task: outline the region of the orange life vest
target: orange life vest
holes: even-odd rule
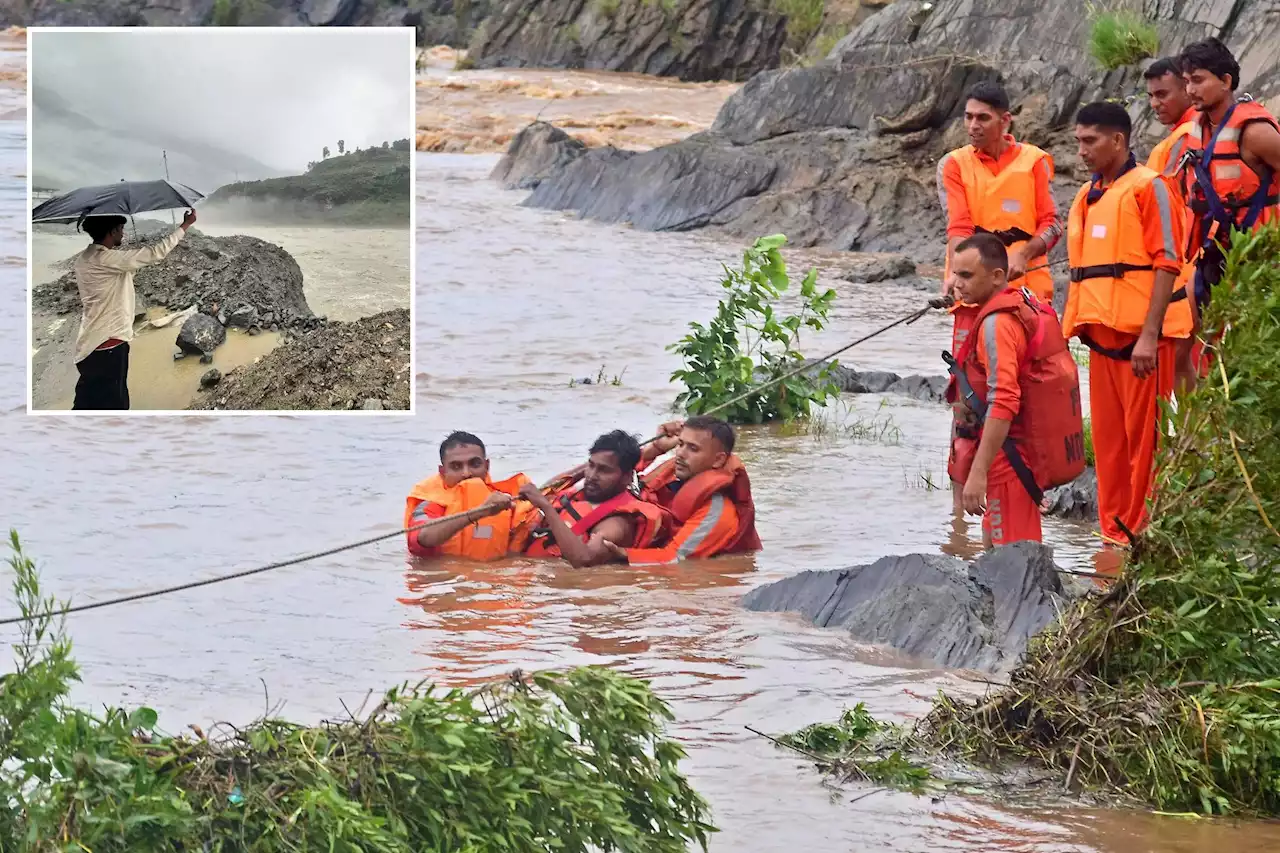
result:
[[[722,493],[737,511],[738,526],[733,538],[719,553],[723,554],[746,553],[762,550],[762,545],[754,525],[755,509],[748,474],[744,464],[736,454],[730,454],[724,466],[707,470],[699,473],[673,490],[671,486],[677,482],[674,459],[667,461],[642,478],[643,497],[667,509],[677,524],[682,525],[716,493]]]
[[[1261,121],[1280,129],[1276,119],[1264,106],[1250,99],[1242,99],[1229,108],[1218,128],[1210,136],[1208,124],[1203,113],[1195,121],[1186,142],[1194,158],[1192,166],[1186,170],[1186,197],[1191,210],[1191,226],[1188,238],[1188,259],[1221,264],[1221,252],[1212,250],[1228,245],[1230,230],[1250,231],[1280,217],[1280,175],[1264,166],[1261,177],[1242,158],[1240,145],[1245,126]],[[1205,264],[1201,263],[1197,272],[1195,289],[1198,300],[1207,301],[1209,288],[1216,279],[1216,274],[1206,278]]]
[[[957,164],[964,184],[966,201],[977,231],[995,233],[1010,250],[1019,248],[1035,236],[1037,223],[1035,167],[1042,158],[1047,160],[1050,182],[1054,174],[1053,158],[1047,152],[1026,143],[1019,143],[1020,149],[1014,160],[994,176],[980,158],[972,144],[952,151],[951,155]],[[1028,288],[1045,302],[1052,302],[1054,281],[1048,267],[1027,272],[1016,284]],[[1042,255],[1028,261],[1028,268],[1047,264],[1047,257]],[[949,277],[949,267],[945,273]]]
[[[445,486],[442,476],[437,474],[415,485],[406,499],[404,522],[406,528],[413,526],[413,512],[424,502],[436,503],[444,507],[444,515],[451,515],[477,508],[495,491],[515,496],[522,485],[531,481],[522,473],[501,481],[473,478],[467,479],[452,487]],[[441,554],[480,560],[495,560],[506,556],[510,548],[513,530],[519,525],[523,517],[534,512],[532,506],[524,502],[517,502],[511,509],[482,519],[460,531],[440,546]]]
[[[552,496],[551,501],[558,509],[560,516],[576,535],[580,536],[584,542],[588,541],[591,529],[608,517],[619,515],[630,515],[635,525],[635,533],[631,547],[646,548],[661,544],[671,535],[671,517],[667,511],[654,504],[636,497],[626,490],[599,505],[586,501],[581,490],[571,487]],[[526,556],[559,558],[562,552],[548,529],[537,527],[529,529],[523,550]]]
[[[1146,249],[1137,193],[1155,180],[1165,180],[1154,171],[1131,160],[1128,169],[1091,204],[1089,195],[1097,190],[1097,181],[1081,188],[1072,205],[1068,220],[1068,253],[1071,283],[1061,325],[1066,336],[1077,336],[1093,350],[1117,358],[1128,358],[1124,353],[1106,351],[1093,344],[1084,327],[1095,323],[1136,337],[1144,325],[1155,282],[1154,260]],[[1173,338],[1188,338],[1192,329],[1192,315],[1185,291],[1175,291],[1164,318],[1162,335]]]
[[[1082,413],[1078,369],[1070,353],[1054,312],[1026,289],[1006,288],[993,296],[979,309],[974,328],[978,330],[987,318],[998,311],[1012,313],[1022,326],[1027,342],[1026,357],[1019,366],[1020,408],[1012,423],[1003,450],[1015,473],[1037,504],[1042,498],[1044,489],[1068,483],[1081,474],[1085,468]],[[968,477],[986,413],[988,379],[976,356],[978,334],[973,334],[955,357],[944,355],[956,384],[948,390],[947,400],[953,404],[962,397],[977,416],[980,425],[970,434],[961,437],[971,441],[971,452],[956,459],[951,479],[963,483]]]
[[[1147,167],[1167,177],[1179,179],[1179,170],[1183,155],[1188,147],[1188,137],[1194,133],[1195,121],[1184,121],[1178,125],[1162,140],[1154,147],[1147,161]],[[1180,194],[1184,189],[1180,182],[1178,187]]]

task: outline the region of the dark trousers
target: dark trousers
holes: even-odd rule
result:
[[[123,343],[110,349],[96,350],[76,365],[80,375],[76,385],[73,410],[128,410],[130,405],[127,382],[129,351],[129,343]]]

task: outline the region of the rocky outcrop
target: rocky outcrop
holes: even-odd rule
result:
[[[523,66],[594,69],[632,72],[677,77],[686,81],[743,80],[762,70],[778,67],[786,37],[786,18],[765,4],[744,0],[562,0],[510,0],[495,5],[491,16],[480,26],[467,57],[476,67]]]
[[[831,370],[831,377],[843,392],[856,394],[873,393],[902,394],[924,402],[944,402],[948,379],[945,375],[925,376],[915,374],[904,376],[888,371],[860,371],[838,363]]]
[[[1045,513],[1059,517],[1096,522],[1098,518],[1097,476],[1094,468],[1089,467],[1071,483],[1049,490],[1046,494],[1047,503]]]
[[[752,590],[743,598],[743,605],[751,611],[798,612],[818,626],[840,628],[859,641],[886,645],[938,666],[1001,673],[1009,671],[1025,651],[1028,640],[1055,620],[1062,600],[1079,594],[1083,587],[1078,583],[1065,584],[1054,564],[1051,549],[1038,543],[1020,542],[985,553],[972,563],[941,555],[888,556],[868,565],[833,571],[808,571]]]
[[[188,408],[240,410],[408,409],[411,372],[409,310],[397,309],[351,322],[330,321],[316,331],[298,334],[252,364],[230,370],[216,385],[203,389]]]
[[[1064,209],[1083,177],[1069,134],[1069,122],[1080,104],[1096,98],[1133,92],[1140,86],[1140,68],[1102,73],[1086,52],[1090,21],[1084,0],[1045,5],[1031,0],[898,0],[870,17],[839,43],[826,60],[812,67],[759,73],[727,100],[711,130],[640,154],[612,149],[560,150],[564,165],[538,182],[525,202],[532,207],[578,211],[584,218],[627,223],[644,230],[681,230],[714,225],[739,240],[782,231],[793,246],[821,246],[840,250],[895,252],[936,263],[945,237],[935,186],[936,161],[964,141],[959,121],[966,89],[980,80],[1002,78],[1015,98],[1015,134],[1054,153],[1059,170],[1054,192]],[[1272,47],[1280,36],[1280,20],[1265,0],[1190,0],[1157,6],[1163,47],[1167,53],[1194,39],[1217,33],[1238,53],[1246,90],[1263,99],[1280,97],[1280,56]],[[1132,109],[1139,119],[1136,146],[1144,155],[1160,130],[1139,98]],[[503,162],[506,172],[520,173],[520,162]],[[519,136],[510,151],[519,152]]]
[[[257,325],[266,328],[312,329],[322,322],[310,309],[303,291],[303,273],[290,253],[276,245],[250,236],[210,237],[193,228],[165,259],[134,274],[137,297],[147,304],[182,310],[194,305],[199,312],[218,318],[220,324],[243,324],[244,320],[257,317]],[[40,311],[55,314],[76,313],[81,309],[73,271],[55,281],[33,288],[33,305]],[[130,240],[125,247],[146,244],[162,238],[164,233],[141,235],[137,241]]]

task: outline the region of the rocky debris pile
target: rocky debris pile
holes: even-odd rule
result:
[[[941,555],[888,556],[868,565],[839,570],[805,572],[752,590],[743,598],[743,606],[752,611],[797,612],[820,627],[839,627],[861,642],[883,644],[939,666],[1002,673],[1011,670],[1025,652],[1029,639],[1054,621],[1064,600],[1077,598],[1086,587],[1055,570],[1052,548],[1033,542],[1020,542],[985,553],[972,563]]]
[[[926,376],[915,374],[904,376],[888,371],[860,371],[838,363],[831,371],[831,376],[843,392],[856,394],[875,393],[901,394],[925,402],[945,402],[945,393],[949,378],[944,375]]]
[[[188,409],[269,410],[408,410],[410,403],[410,329],[408,309],[397,309],[351,322],[330,321],[315,331],[296,334],[276,349],[252,363],[227,372],[217,384],[200,391]]]
[[[628,223],[643,230],[684,230],[714,225],[739,240],[782,231],[792,247],[819,246],[840,250],[896,252],[937,263],[946,241],[936,190],[936,162],[948,150],[965,143],[960,120],[965,92],[978,81],[1002,78],[1015,100],[1013,132],[1021,139],[1052,151],[1058,166],[1054,193],[1063,211],[1085,175],[1070,137],[1070,120],[1081,103],[1141,88],[1140,68],[1103,73],[1086,52],[1091,18],[1083,0],[1045,6],[981,0],[898,0],[871,15],[839,43],[826,60],[811,67],[759,72],[726,101],[710,131],[646,152],[573,148],[557,137],[544,140],[560,150],[548,152],[517,137],[495,175],[541,175],[525,204],[542,208],[578,211],[583,218]],[[1280,37],[1280,21],[1261,0],[1225,5],[1196,1],[1159,7],[1163,52],[1170,52],[1197,38],[1215,33],[1237,51],[1250,93],[1264,99],[1280,93],[1280,55],[1267,47]],[[1143,114],[1134,141],[1142,157],[1163,131],[1151,116]],[[541,163],[564,161],[549,174],[519,161],[536,151]]]
[[[308,330],[322,326],[324,318],[315,316],[305,298],[302,272],[294,258],[280,246],[250,236],[211,237],[193,228],[164,260],[139,270],[135,275],[135,288],[138,299],[138,317],[145,313],[147,306],[162,306],[179,312],[193,306],[200,313],[216,318],[221,325],[247,329]],[[59,314],[79,313],[80,302],[73,271],[55,281],[33,288],[33,305],[37,311]],[[127,238],[124,249],[150,244],[160,239],[172,229]]]
[[[647,0],[613,0],[585,3],[580,0],[510,0],[497,5],[479,28],[467,56],[476,67],[524,67],[581,68],[678,77],[685,81],[743,80],[760,71],[779,66],[787,38],[787,17],[767,5],[734,0],[679,0],[657,3]]]

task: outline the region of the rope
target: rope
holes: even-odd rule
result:
[[[42,618],[73,613],[142,600],[250,576],[315,560],[437,525],[464,516],[471,517],[469,511],[426,521],[420,524],[321,551],[250,569],[177,585],[70,607],[37,615],[11,617],[0,620],[0,626],[31,621]],[[823,356],[805,361],[799,366],[708,410],[705,414],[719,412],[768,388],[832,358],[899,325],[915,322],[931,309],[944,307],[948,301],[943,298],[933,298],[924,307]],[[662,436],[655,436],[642,443],[642,447],[658,440]],[[541,487],[544,492],[559,481],[555,480]]]
[[[318,559],[437,525],[469,515],[471,510],[430,520],[410,527],[321,551],[255,568],[168,587],[70,607],[37,615],[10,617],[0,621],[0,626],[35,620],[42,618],[79,612],[146,599],[253,575]]]

